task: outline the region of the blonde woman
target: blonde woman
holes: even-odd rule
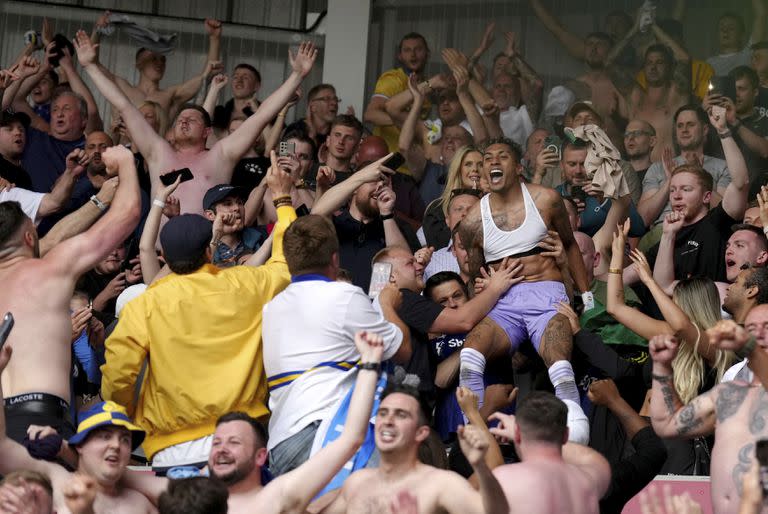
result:
[[[450,239],[451,228],[446,225],[447,208],[452,191],[459,189],[477,189],[487,190],[487,185],[482,177],[482,154],[475,146],[467,145],[459,148],[452,159],[447,174],[445,186],[441,196],[430,203],[426,209],[422,226],[427,245],[437,249],[447,246]]]
[[[675,288],[671,300],[655,280],[650,267],[643,253],[637,250],[631,251],[629,258],[635,265],[641,281],[649,290],[666,320],[657,320],[625,304],[622,283],[622,275],[626,237],[629,226],[626,222],[624,227],[619,226],[613,240],[608,282],[607,310],[615,319],[646,339],[659,334],[675,335],[681,342],[678,353],[672,363],[674,371],[674,385],[681,401],[685,404],[720,381],[724,373],[734,361],[733,353],[721,350],[710,344],[705,331],[721,320],[719,292],[711,279],[689,279],[680,281]],[[708,470],[696,469],[701,462],[699,451],[704,441],[667,441],[668,459],[661,473],[708,474]]]

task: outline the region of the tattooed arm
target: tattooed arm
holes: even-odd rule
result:
[[[480,205],[479,201],[458,225],[458,234],[462,244],[468,253],[470,284],[474,284],[475,279],[481,276],[480,271],[485,263],[483,247],[483,232]]]
[[[568,261],[568,266],[579,294],[590,290],[583,259],[579,248],[575,240],[572,229],[568,220],[568,215],[561,196],[556,191],[546,188],[542,188],[547,196],[547,200],[550,205],[551,213],[551,224],[553,229],[557,231],[560,237],[566,253]]]
[[[649,342],[649,350],[653,359],[652,378],[652,392],[650,408],[651,419],[654,430],[660,437],[692,438],[711,434],[714,430],[715,424],[716,394],[722,386],[718,386],[695,398],[684,407],[675,389],[673,372],[671,364],[678,351],[678,341],[671,335],[656,335]]]

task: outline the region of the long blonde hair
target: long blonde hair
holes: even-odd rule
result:
[[[448,205],[450,201],[451,191],[457,189],[464,188],[462,180],[461,170],[464,160],[468,153],[474,152],[481,153],[479,149],[472,145],[466,145],[459,148],[455,153],[453,158],[450,163],[447,175],[445,187],[441,195],[438,200],[441,204],[442,209],[445,216],[448,214]]]
[[[152,108],[154,112],[156,118],[158,122],[158,134],[162,136],[165,134],[168,128],[168,117],[165,111],[160,104],[154,101],[149,100],[145,100],[138,106],[139,111],[142,107],[147,106]]]
[[[694,278],[679,281],[673,292],[673,300],[689,317],[698,330],[699,337],[694,341],[682,340],[678,352],[672,363],[674,374],[674,386],[682,402],[687,404],[700,393],[700,389],[705,379],[705,364],[704,360],[697,350],[701,337],[701,333],[714,325],[722,319],[719,294],[716,285],[710,278]],[[733,353],[717,349],[715,355],[714,367],[718,383],[725,372],[732,363]]]

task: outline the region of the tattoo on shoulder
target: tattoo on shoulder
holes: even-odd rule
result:
[[[678,417],[678,424],[677,431],[679,435],[685,435],[693,431],[697,428],[702,425],[702,420],[698,417],[694,401],[682,408]]]
[[[717,422],[721,423],[737,412],[747,395],[749,388],[731,383],[725,383],[718,393],[715,403],[715,407],[717,418]]]

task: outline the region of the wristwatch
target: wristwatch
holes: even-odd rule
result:
[[[91,195],[90,200],[101,212],[105,212],[108,208],[108,206],[99,199],[96,195]]]
[[[368,370],[375,371],[378,373],[382,372],[381,371],[381,363],[380,362],[376,363],[358,363],[357,367],[361,370]]]

